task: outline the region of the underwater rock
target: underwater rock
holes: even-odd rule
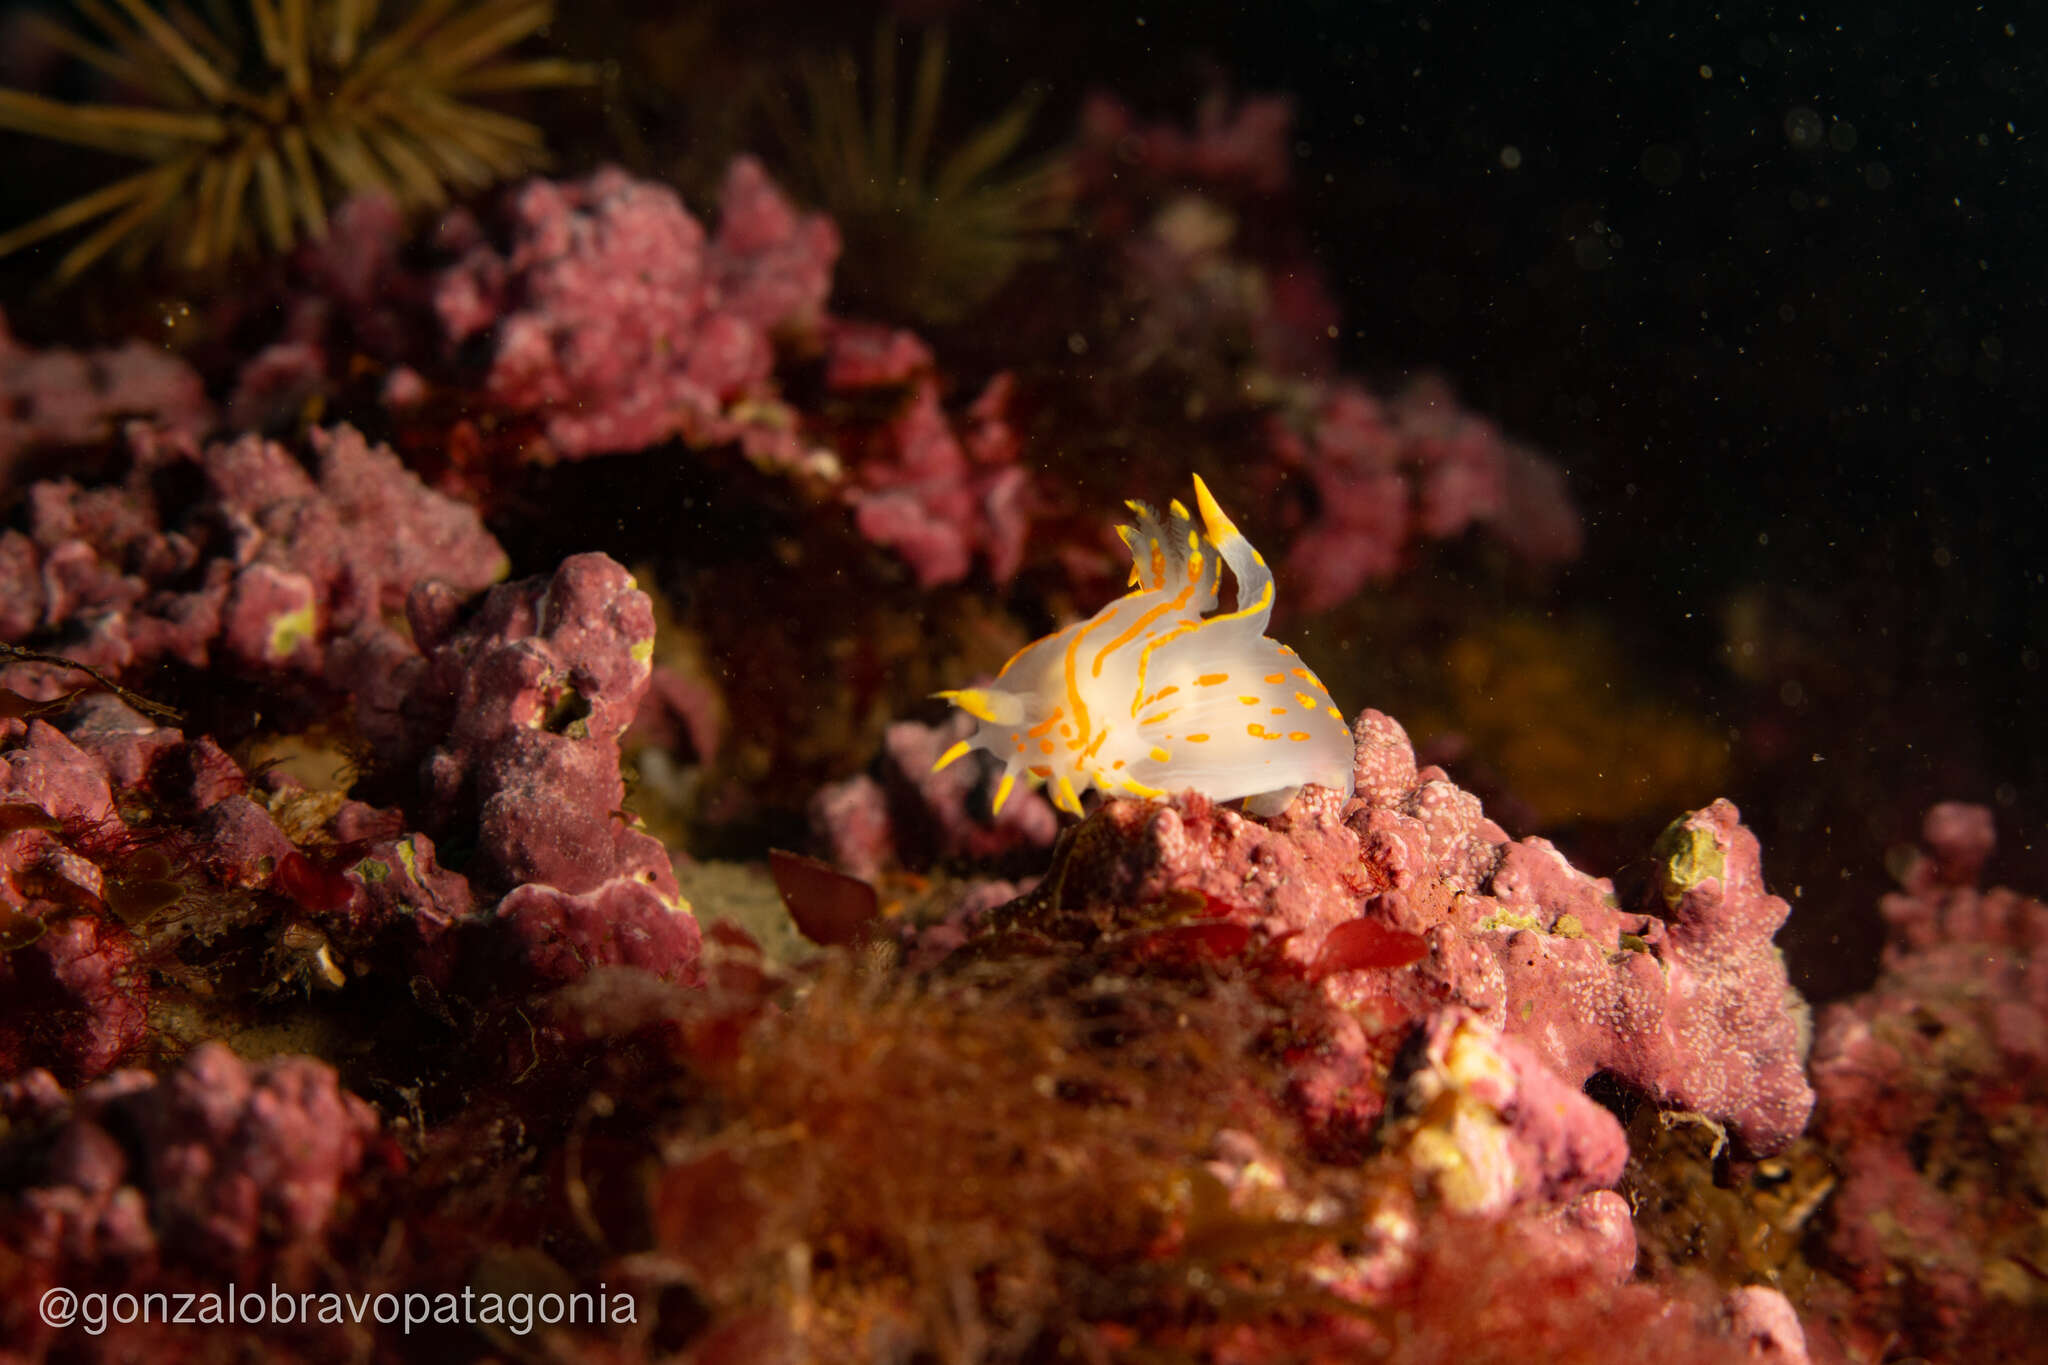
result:
[[[1082,109],[1075,163],[1085,194],[1103,195],[1119,182],[1189,182],[1229,188],[1254,197],[1283,194],[1292,184],[1295,101],[1286,95],[1253,95],[1234,100],[1216,96],[1202,102],[1192,131],[1167,122],[1140,122],[1132,110],[1114,97],[1100,92],[1090,95]]]
[[[1443,382],[1424,378],[1388,401],[1345,379],[1315,387],[1305,400],[1270,418],[1268,448],[1277,468],[1304,476],[1314,492],[1315,515],[1297,535],[1286,556],[1287,570],[1312,612],[1336,605],[1369,581],[1386,578],[1402,567],[1413,541],[1450,539],[1474,527],[1482,527],[1530,564],[1560,563],[1578,556],[1583,531],[1556,465],[1502,436],[1491,423],[1461,408]]]
[[[509,249],[478,244],[435,282],[434,306],[449,343],[486,343],[490,360],[481,388],[502,409],[539,416],[556,454],[568,458],[644,448],[678,436],[698,446],[739,441],[755,459],[774,465],[796,465],[805,455],[788,422],[774,420],[774,334],[813,325],[822,313],[840,243],[828,218],[795,212],[753,161],[742,157],[730,169],[722,196],[725,221],[710,238],[670,188],[607,168],[580,182],[527,181],[508,196]]]
[[[1533,1048],[1454,1008],[1434,1015],[1397,1061],[1389,1101],[1391,1119],[1382,1129],[1382,1143],[1436,1184],[1447,1206],[1459,1212],[1494,1216],[1518,1204],[1561,1205],[1616,1183],[1629,1156],[1625,1132],[1612,1114],[1551,1070]],[[1633,1229],[1627,1263],[1633,1263]]]
[[[1992,1359],[2029,1349],[2048,1317],[2048,1292],[2036,1268],[2048,1263],[2048,1235],[2027,1198],[2014,1198],[2015,1184],[2038,1193],[2044,1132],[2048,1132],[2048,903],[2001,887],[1980,890],[1977,879],[1996,842],[1991,812],[1982,806],[1946,802],[1925,812],[1920,849],[1902,867],[1901,886],[1879,905],[1889,929],[1880,979],[1870,991],[1824,1010],[1814,1043],[1815,1133],[1831,1150],[1841,1181],[1830,1207],[1826,1247],[1853,1295],[1829,1315],[1853,1358],[1873,1358],[1878,1349],[1933,1358]]]
[[[115,919],[94,914],[107,889],[99,864],[74,848],[66,835],[118,823],[106,777],[64,735],[45,721],[0,720],[0,910],[0,1076],[11,1076],[30,1066],[47,1066],[73,1082],[101,1074],[139,1043],[147,1026],[147,975],[136,970],[134,937]]]
[[[194,988],[221,1007],[292,984],[339,988],[349,968],[443,983],[454,970],[457,944],[451,930],[469,919],[473,903],[465,880],[437,865],[432,841],[402,831],[403,817],[329,794],[313,795],[280,772],[250,776],[210,739],[188,740],[176,729],[154,723],[109,694],[77,697],[46,721],[0,721],[0,945],[0,1076],[42,1065],[72,1085],[100,1076],[146,1041],[159,1003],[175,1011]],[[250,979],[245,969],[214,981],[217,939],[265,942],[271,974]]]
[[[1197,892],[1224,923],[1242,926],[1289,970],[1311,973],[1333,929],[1362,916],[1425,940],[1428,954],[1408,967],[1337,971],[1324,979],[1332,1000],[1357,1016],[1395,1026],[1457,1005],[1525,1044],[1572,1087],[1603,1071],[1662,1105],[1696,1110],[1726,1124],[1743,1151],[1768,1154],[1799,1134],[1812,1104],[1801,1066],[1805,1013],[1770,942],[1788,907],[1763,889],[1756,843],[1725,800],[1674,823],[1661,844],[1666,916],[1622,911],[1608,882],[1574,870],[1545,839],[1513,841],[1438,769],[1413,770],[1414,756],[1396,722],[1368,709],[1355,724],[1357,799],[1347,808],[1335,792],[1310,787],[1278,819],[1262,824],[1191,793],[1156,801],[1106,801],[1061,847],[1043,885],[998,917],[1008,927],[1028,928],[1055,918],[1117,918],[1119,907],[1151,905]],[[1378,1092],[1341,1087],[1369,1122],[1381,1102]],[[1340,1067],[1339,1053],[1375,1046],[1361,1031],[1314,1063]]]
[[[997,817],[986,816],[988,775],[968,764],[932,771],[938,757],[973,729],[973,719],[956,712],[936,728],[912,721],[898,722],[887,728],[877,778],[861,774],[821,789],[809,805],[812,832],[835,864],[854,876],[873,882],[892,867],[924,872],[945,860],[994,861],[1016,851],[1050,847],[1059,829],[1058,815],[1039,790],[1016,793]]]
[[[12,1262],[0,1277],[0,1332],[12,1347],[55,1346],[57,1324],[41,1319],[32,1306],[45,1286],[116,1290],[132,1285],[225,1292],[231,1279],[242,1286],[302,1285],[328,1255],[326,1242],[380,1128],[371,1108],[341,1088],[332,1069],[308,1057],[284,1056],[251,1066],[219,1043],[207,1043],[161,1075],[121,1071],[67,1095],[46,1071],[0,1082],[0,1162],[11,1174],[0,1200],[0,1243]]]
[[[432,575],[468,593],[503,575],[506,557],[470,507],[428,490],[388,451],[346,426],[310,432],[311,470],[279,445],[254,436],[202,446],[189,434],[136,426],[128,434],[133,463],[123,483],[87,489],[68,479],[40,480],[26,491],[26,529],[0,532],[0,599],[13,605],[0,619],[10,642],[36,641],[114,674],[170,657],[197,668],[224,661],[265,676],[284,669],[319,676],[328,644],[400,608],[414,585]],[[78,676],[58,665],[18,662],[0,670],[5,685],[32,697],[54,697]]]
[[[0,484],[15,485],[14,468],[23,456],[38,450],[61,452],[78,447],[106,445],[117,437],[122,423],[136,418],[197,435],[210,427],[214,418],[199,375],[180,358],[135,340],[116,348],[83,353],[64,349],[34,350],[16,341],[8,331],[4,311],[0,311]]]
[[[476,829],[479,856],[471,877],[482,887],[506,893],[496,912],[521,944],[526,963],[547,980],[570,980],[592,965],[623,962],[671,977],[694,973],[699,930],[680,894],[666,848],[620,814],[625,795],[618,742],[647,692],[654,638],[653,606],[625,569],[605,555],[572,555],[552,575],[494,587],[463,623],[448,630],[416,611],[413,630],[426,657],[410,677],[409,712],[419,733],[438,737],[418,762],[433,830]]]
[[[937,378],[928,369],[915,374],[909,392],[886,422],[843,430],[839,444],[852,476],[846,497],[855,509],[855,523],[862,536],[903,556],[925,589],[963,579],[979,556],[995,584],[1008,584],[1021,566],[1034,498],[1029,471],[1016,461],[1020,441],[1008,418],[1015,382],[1007,372],[994,377],[955,424],[940,405]],[[886,355],[827,365],[846,393],[889,380],[894,365]],[[862,332],[841,327],[834,332],[833,356],[845,346],[863,346]]]

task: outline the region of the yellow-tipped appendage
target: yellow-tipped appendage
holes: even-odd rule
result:
[[[1216,501],[1198,473],[1193,479],[1199,509],[1210,539],[1220,546],[1227,540],[1241,537],[1241,533]]]
[[[932,772],[939,772],[954,762],[970,753],[973,747],[971,741],[963,739],[948,748],[933,765]]]
[[[936,698],[945,700],[985,723],[1000,725],[1013,725],[1021,719],[1023,712],[1022,700],[1012,694],[981,689],[960,689],[956,690],[944,690],[931,694]]]
[[[1060,809],[1077,817],[1083,815],[1083,808],[1068,776],[1060,773],[1054,780],[1054,787],[1056,795],[1054,804]]]

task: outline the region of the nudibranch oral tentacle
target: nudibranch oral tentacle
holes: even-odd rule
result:
[[[977,720],[975,732],[941,756],[940,768],[979,748],[1004,763],[994,802],[998,813],[1020,777],[1046,786],[1056,807],[1077,815],[1088,789],[1150,798],[1189,788],[1219,800],[1242,798],[1254,813],[1276,814],[1305,782],[1352,791],[1352,743],[1349,728],[1319,679],[1287,648],[1264,635],[1274,602],[1273,573],[1196,476],[1194,483],[1199,523],[1177,499],[1163,517],[1144,503],[1130,502],[1135,521],[1116,530],[1133,557],[1129,591],[1088,619],[1032,643],[1008,660],[990,686],[937,693]],[[1219,592],[1226,567],[1235,585],[1235,604],[1219,611]]]

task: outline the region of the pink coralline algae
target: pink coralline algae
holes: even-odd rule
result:
[[[904,376],[912,387],[886,422],[865,430],[847,429],[841,444],[855,475],[847,495],[854,507],[856,525],[866,539],[901,554],[925,588],[965,578],[978,554],[996,584],[1008,584],[1022,563],[1033,498],[1028,472],[1016,459],[1020,446],[1007,414],[1014,387],[1009,374],[998,375],[969,406],[958,425],[942,409],[936,376],[925,365]],[[840,358],[846,350],[864,351],[871,342],[863,328],[836,328],[827,380],[839,394],[896,381],[895,368]]]
[[[199,375],[180,359],[134,340],[116,349],[81,353],[64,349],[32,350],[13,339],[0,312],[0,479],[10,474],[23,456],[37,450],[59,451],[108,443],[118,435],[121,424],[131,418],[147,419],[178,430],[203,433],[213,420]]]
[[[532,179],[513,192],[508,204],[512,242],[505,252],[481,243],[436,281],[434,303],[448,342],[487,338],[491,357],[483,391],[505,410],[540,416],[554,453],[568,457],[641,449],[678,436],[698,446],[738,441],[756,458],[779,465],[795,463],[802,453],[772,387],[776,334],[815,327],[821,318],[840,241],[829,219],[795,211],[754,160],[735,161],[722,191],[720,227],[709,237],[671,189],[608,168],[576,184]]]
[[[1141,122],[1132,110],[1110,95],[1099,93],[1090,96],[1082,111],[1075,167],[1086,193],[1100,198],[1134,175],[1145,182],[1194,183],[1260,197],[1282,194],[1292,184],[1294,101],[1283,95],[1252,96],[1234,101],[1216,95],[1202,104],[1192,131],[1165,122]]]
[[[923,872],[940,863],[954,860],[996,861],[1013,852],[1049,848],[1058,832],[1058,816],[1040,791],[1015,793],[998,817],[987,817],[989,777],[971,764],[955,764],[935,773],[934,761],[974,727],[972,719],[959,712],[937,727],[906,720],[888,727],[876,778],[863,773],[821,789],[810,804],[812,833],[842,870],[871,882],[893,867]]]
[[[1830,1007],[1821,1018],[1813,1052],[1817,1134],[1835,1154],[1842,1182],[1831,1204],[1826,1254],[1854,1293],[1836,1324],[1847,1359],[1864,1362],[1906,1353],[1934,1358],[1993,1359],[2037,1346],[2048,1311],[2048,1232],[2037,1215],[2048,1189],[2040,1158],[2048,1149],[2048,903],[2004,888],[1979,889],[1979,875],[1996,842],[1992,814],[1985,807],[1947,802],[1926,812],[1920,849],[1903,871],[1902,888],[1880,902],[1889,930],[1881,978],[1870,992]]]
[[[0,1196],[0,1245],[8,1248],[10,1264],[0,1271],[0,1337],[13,1346],[53,1345],[54,1325],[40,1319],[31,1307],[48,1286],[112,1290],[134,1285],[222,1290],[229,1278],[299,1284],[323,1261],[326,1241],[380,1128],[372,1109],[339,1087],[333,1070],[310,1058],[282,1057],[251,1067],[219,1043],[207,1043],[161,1075],[118,1071],[68,1096],[47,1072],[32,1071],[0,1084],[0,1149],[10,1175]]]
[[[381,968],[402,978],[446,982],[473,903],[465,880],[439,866],[431,839],[404,831],[402,816],[354,801],[311,797],[282,773],[248,774],[210,739],[189,740],[102,693],[77,698],[47,721],[0,721],[0,946],[0,1074],[42,1065],[72,1084],[100,1075],[145,1042],[160,995],[175,1009],[184,979],[208,962],[208,943],[230,929],[266,940],[274,976],[257,989],[338,987],[349,973]]]
[[[566,559],[553,575],[495,587],[460,626],[415,598],[411,624],[424,657],[397,670],[393,681],[407,690],[403,709],[432,746],[416,760],[435,828],[476,829],[481,863],[472,873],[479,885],[503,895],[495,916],[519,943],[527,967],[542,981],[570,981],[597,963],[625,964],[672,977],[692,976],[700,938],[697,923],[681,899],[668,854],[661,844],[620,814],[625,799],[618,743],[648,688],[655,629],[652,604],[624,568],[600,553]]]
[[[467,878],[441,866],[433,836],[411,828],[404,813],[302,788],[279,772],[251,775],[208,738],[191,740],[105,694],[79,696],[46,720],[0,719],[0,981],[0,1071],[45,1065],[73,1084],[103,1073],[147,1039],[159,1001],[173,1010],[224,928],[267,944],[260,992],[338,990],[365,973],[439,990],[481,979],[501,980],[512,993],[574,979],[594,964],[623,963],[673,979],[694,979],[699,937],[663,847],[620,814],[624,796],[617,741],[647,687],[652,605],[612,560],[573,556],[552,576],[494,588],[459,627],[446,609],[446,585],[427,583],[414,593],[410,616],[421,652],[392,653],[380,685],[402,692],[390,709],[411,724],[386,738],[419,746],[382,757],[418,774],[423,823],[478,851]]]
[[[1282,204],[1291,190],[1293,101],[1275,95],[1205,101],[1190,132],[1170,123],[1143,123],[1114,98],[1097,94],[1083,109],[1073,164],[1093,233],[1117,249],[1120,307],[1126,319],[1115,346],[1119,366],[1141,376],[1162,363],[1196,391],[1193,403],[1222,407],[1269,398],[1277,383],[1300,383],[1324,376],[1333,368],[1339,314],[1311,248]]]
[[[1490,423],[1460,408],[1445,384],[1425,378],[1387,401],[1346,380],[1318,386],[1304,406],[1271,418],[1268,443],[1278,467],[1306,479],[1314,512],[1286,552],[1291,581],[1300,585],[1300,606],[1311,611],[1334,606],[1367,583],[1396,573],[1417,541],[1450,539],[1472,528],[1483,529],[1529,563],[1544,564],[1573,560],[1581,549],[1582,529],[1558,468],[1535,453],[1503,437]]]
[[[1278,964],[1303,975],[1328,970],[1321,950],[1334,931],[1359,918],[1419,938],[1426,951],[1409,966],[1328,972],[1323,989],[1351,1022],[1298,1075],[1301,1104],[1311,1121],[1339,1132],[1367,1127],[1380,1117],[1380,1091],[1358,1083],[1375,1048],[1369,1032],[1458,1007],[1518,1042],[1573,1088],[1602,1071],[1662,1105],[1698,1111],[1726,1125],[1741,1150],[1774,1152],[1802,1130],[1813,1102],[1801,1067],[1805,1012],[1770,941],[1789,907],[1763,888],[1757,844],[1725,800],[1674,823],[1658,846],[1663,896],[1658,915],[1621,909],[1608,882],[1577,871],[1543,838],[1513,841],[1438,769],[1420,769],[1399,723],[1367,710],[1355,725],[1357,798],[1347,807],[1336,794],[1311,788],[1275,821],[1263,825],[1190,793],[1161,803],[1113,799],[1078,829],[1040,889],[1004,913],[1017,926],[1046,914],[1055,895],[1061,915],[1115,915],[1115,907],[1161,904],[1193,892]]]
[[[253,436],[202,446],[188,435],[135,427],[129,435],[133,465],[122,484],[87,488],[65,478],[40,481],[26,491],[26,529],[0,531],[0,640],[39,645],[114,673],[170,658],[198,668],[217,662],[260,673],[323,671],[328,645],[400,608],[415,583],[434,575],[470,592],[503,575],[506,558],[471,508],[429,491],[389,453],[346,426],[311,432],[312,471],[278,444]],[[51,696],[77,679],[57,665],[17,663],[3,671],[6,685],[28,695]]]

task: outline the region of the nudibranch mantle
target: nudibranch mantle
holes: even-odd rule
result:
[[[1078,816],[1087,789],[1149,798],[1188,788],[1218,800],[1243,799],[1254,814],[1277,814],[1305,782],[1352,792],[1353,743],[1348,725],[1321,682],[1291,650],[1264,635],[1274,601],[1273,573],[1195,477],[1200,527],[1177,500],[1164,519],[1143,503],[1130,502],[1136,525],[1117,528],[1133,555],[1132,590],[1091,617],[1028,645],[1009,660],[989,687],[939,693],[979,721],[976,731],[939,758],[940,768],[976,750],[988,751],[1004,764],[994,803],[999,812],[1020,775],[1045,784],[1055,805]],[[1235,609],[1217,613],[1222,569],[1227,566],[1237,584]]]

